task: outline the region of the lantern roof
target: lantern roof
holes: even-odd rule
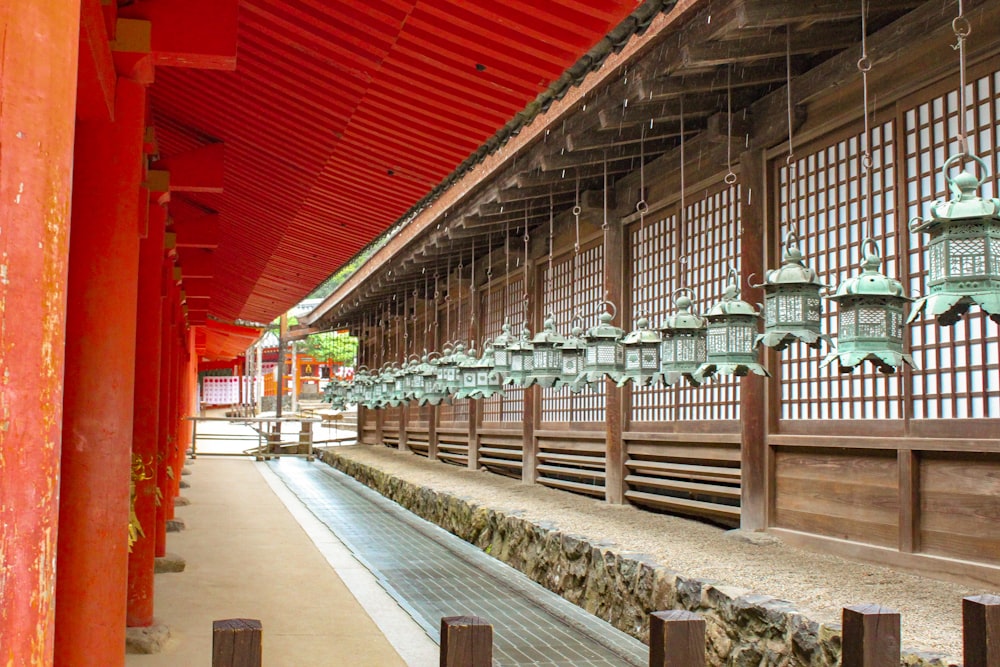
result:
[[[693,302],[691,298],[685,295],[676,299],[675,304],[677,308],[677,312],[667,317],[660,329],[661,334],[686,329],[702,329],[705,325],[705,319],[702,317],[692,312]]]
[[[835,294],[827,298],[835,300],[855,296],[886,296],[911,301],[904,293],[903,285],[900,281],[882,274],[880,271],[882,260],[876,252],[868,251],[860,266],[862,272],[843,281],[838,287]],[[870,239],[865,243],[872,243]]]
[[[626,334],[622,340],[622,344],[631,345],[646,343],[659,343],[661,338],[658,332],[649,328],[649,323],[647,317],[641,317],[637,320],[636,329]]]
[[[935,201],[930,207],[930,218],[923,220],[915,217],[910,223],[910,231],[932,233],[952,223],[966,224],[971,221],[984,219],[1000,223],[1000,200],[993,198],[984,198],[979,196],[978,192],[983,182],[964,169],[954,179],[947,174],[947,169],[960,158],[965,157],[978,161],[986,174],[987,170],[985,162],[977,156],[954,155],[945,162],[943,169],[952,197]]]
[[[565,342],[566,338],[557,332],[555,328],[555,322],[554,318],[551,314],[544,320],[543,330],[534,336],[531,341],[532,345],[540,345],[557,346],[561,345]]]
[[[827,286],[819,280],[816,270],[806,266],[803,261],[803,254],[799,248],[793,244],[796,239],[793,234],[789,234],[783,251],[782,264],[779,268],[770,270],[765,273],[764,283],[759,286],[770,292],[782,285],[806,284],[821,287]]]
[[[614,315],[608,311],[603,311],[599,317],[599,324],[591,328],[584,334],[584,338],[588,340],[605,339],[613,339],[618,340],[624,336],[624,330],[611,324]]]
[[[738,287],[735,283],[730,283],[726,288],[720,301],[713,305],[711,309],[707,312],[705,317],[711,320],[722,317],[737,315],[759,317],[759,311],[751,304],[739,299],[740,291]]]

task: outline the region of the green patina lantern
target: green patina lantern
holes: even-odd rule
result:
[[[700,366],[707,360],[707,321],[692,311],[693,303],[689,290],[677,290],[672,298],[677,308],[677,312],[667,318],[660,331],[662,341],[660,347],[660,379],[665,386],[673,385],[683,376],[692,384],[697,385],[701,382],[695,375]]]
[[[442,367],[444,371],[445,383],[445,387],[449,395],[456,396],[462,388],[463,384],[462,371],[462,366],[468,361],[468,355],[464,352],[465,348],[462,343],[456,342],[453,347],[453,351],[447,363],[442,358]]]
[[[411,362],[409,374],[410,399],[420,404],[426,392],[429,382],[433,382],[435,375],[432,368],[430,368],[427,362],[426,350],[423,356],[418,359],[415,357]]]
[[[832,341],[828,335],[821,332],[821,303],[820,290],[827,286],[820,282],[815,271],[804,265],[802,251],[797,247],[798,237],[793,230],[786,235],[781,268],[766,271],[764,283],[754,287],[762,287],[765,293],[764,312],[764,332],[756,336],[755,344],[762,344],[780,352],[796,341],[800,341],[814,348],[819,348],[823,341],[832,346]]]
[[[346,408],[348,397],[349,384],[340,380],[333,380],[329,382],[324,390],[323,401],[331,404],[332,409],[337,410],[342,410]]]
[[[474,368],[476,372],[476,388],[471,398],[490,398],[503,392],[502,378],[494,369],[494,350],[491,342],[487,341],[484,346],[483,353],[475,363]]]
[[[534,364],[534,357],[530,331],[525,323],[519,338],[508,345],[507,350],[510,356],[510,370],[504,383],[525,387],[530,386],[529,378],[532,372]]]
[[[586,384],[583,380],[587,346],[583,338],[583,331],[579,315],[574,321],[574,326],[562,344],[561,348],[562,354],[562,371],[559,384],[569,387],[572,393],[579,393]]]
[[[511,355],[508,349],[515,339],[510,332],[510,325],[505,321],[502,326],[502,332],[492,341],[493,365],[493,371],[500,376],[502,380],[505,380],[511,369]]]
[[[525,387],[535,384],[548,388],[557,387],[562,375],[562,346],[566,339],[556,331],[554,317],[550,314],[545,320],[541,331],[532,338],[531,342],[533,357],[532,370],[524,382]]]
[[[474,348],[470,346],[469,353],[463,351],[457,364],[460,378],[460,384],[455,392],[455,397],[461,399],[471,398],[475,396],[478,390],[477,379],[477,367],[478,359]]]
[[[821,368],[838,359],[841,372],[850,372],[864,361],[869,359],[882,373],[891,373],[904,363],[915,367],[912,357],[903,350],[903,311],[905,303],[912,300],[906,296],[901,283],[880,273],[881,261],[876,243],[870,238],[863,241],[862,248],[868,250],[860,267],[863,272],[841,283],[835,294],[827,297],[838,304],[838,321],[837,348],[822,361]]]
[[[419,406],[429,405],[436,406],[442,403],[448,396],[445,383],[440,372],[440,358],[425,354],[422,361],[420,372],[424,379],[424,389],[423,394],[419,400]]]
[[[611,324],[614,318],[614,306],[606,301],[604,310],[599,316],[599,324],[587,330],[583,337],[586,346],[585,355],[583,382],[594,383],[599,381],[606,377],[618,383],[622,378],[624,370],[624,354],[621,341],[624,336],[624,330]]]
[[[978,304],[994,322],[1000,323],[1000,200],[979,197],[978,192],[989,171],[985,161],[974,155],[954,155],[944,163],[942,170],[952,195],[952,199],[935,201],[930,208],[930,219],[915,218],[909,222],[910,232],[929,234],[927,249],[929,268],[926,282],[930,293],[916,301],[908,319],[912,322],[924,311],[936,317],[939,325],[952,326],[974,304]],[[975,161],[982,167],[984,176],[981,180],[964,170],[952,179],[947,172],[956,162],[967,157]]]
[[[729,272],[729,283],[726,287],[722,299],[707,312],[706,360],[694,374],[699,378],[706,378],[716,374],[726,374],[744,376],[751,373],[768,377],[768,372],[759,362],[759,348],[755,345],[760,315],[754,306],[740,299],[740,290],[738,286],[738,275],[734,269]]]
[[[660,334],[655,330],[651,329],[647,318],[643,316],[637,320],[635,329],[624,336],[622,340],[622,345],[624,353],[624,372],[617,384],[621,386],[630,381],[637,386],[644,386],[649,384],[660,371],[660,348],[662,340]]]

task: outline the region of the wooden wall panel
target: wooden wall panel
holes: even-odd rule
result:
[[[1000,565],[1000,455],[925,455],[921,457],[919,465],[920,510],[919,521],[919,544],[923,553],[955,557]]]
[[[856,450],[849,453],[833,450],[777,449],[775,453],[774,526],[842,539],[896,548],[898,541],[899,502],[897,463],[895,453]]]

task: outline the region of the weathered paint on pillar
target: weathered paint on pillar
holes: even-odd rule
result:
[[[41,3],[30,0],[8,0],[0,6],[0,120],[0,499],[0,663],[50,666],[53,660],[59,462],[61,437],[66,287],[80,8],[79,0],[56,0]]]
[[[129,517],[129,486],[133,414],[138,256],[138,194],[143,172],[142,166],[146,95],[143,85],[121,79],[117,85],[115,121],[80,121],[76,136],[68,297],[61,489],[59,523],[55,660],[60,666],[99,665],[110,667],[124,663],[127,574],[127,529]]]
[[[142,530],[129,555],[128,572],[127,626],[151,626],[153,619],[154,582],[154,561],[156,542],[156,486],[157,474],[162,324],[162,266],[166,212],[164,207],[153,204],[149,212],[147,237],[140,242],[140,252],[137,321],[133,433],[132,437],[133,479],[135,486],[135,514]]]

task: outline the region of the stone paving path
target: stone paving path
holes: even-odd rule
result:
[[[437,640],[441,616],[479,615],[494,624],[494,664],[503,666],[528,665],[547,667],[586,667],[648,664],[648,647],[537,584],[520,573],[460,539],[413,514],[343,474],[322,464],[287,458],[270,463],[271,468],[312,513],[334,533],[374,575],[390,595],[398,601],[430,635]]]

